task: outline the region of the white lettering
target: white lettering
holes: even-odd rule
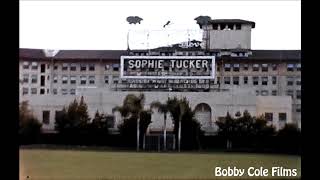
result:
[[[129,68],[133,68],[134,66],[134,61],[133,60],[129,60],[128,62],[129,66]]]
[[[255,167],[252,167],[248,168],[248,175],[251,176],[268,176],[268,169],[263,169],[265,168],[261,167],[258,169],[253,168]]]
[[[215,176],[243,176],[245,171],[244,169],[239,169],[235,167],[231,168],[231,167],[226,168],[228,169],[223,169],[220,167],[216,167],[215,170]]]
[[[162,69],[163,67],[163,60],[159,60],[158,63],[158,68]]]

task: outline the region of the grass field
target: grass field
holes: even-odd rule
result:
[[[249,166],[258,167],[262,166],[270,171],[272,166],[282,166],[286,168],[298,168],[298,178],[301,173],[301,156],[261,154],[237,153],[154,153],[119,152],[97,151],[65,150],[22,149],[20,149],[20,176],[23,180],[27,176],[31,179],[64,179],[68,180],[75,179],[111,179],[217,179],[214,175],[214,170],[215,166],[228,167],[228,166],[248,169]],[[247,174],[244,178],[248,178]]]

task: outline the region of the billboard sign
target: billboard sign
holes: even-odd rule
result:
[[[120,78],[151,79],[214,79],[215,61],[215,56],[121,56],[120,71]]]

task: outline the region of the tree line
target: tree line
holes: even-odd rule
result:
[[[163,115],[164,125],[162,131],[165,142],[166,142],[167,132],[166,125],[168,116],[170,116],[174,125],[175,144],[178,150],[183,150],[202,149],[208,138],[204,136],[204,132],[201,128],[201,125],[195,117],[195,110],[192,109],[188,101],[185,97],[180,99],[176,97],[170,97],[164,102],[155,101],[150,104],[150,108],[145,108],[145,98],[144,94],[134,95],[136,94],[128,94],[124,99],[122,104],[113,108],[112,112],[119,112],[122,117],[122,121],[118,126],[121,142],[124,146],[135,147],[138,151],[144,142],[147,129],[152,121],[151,117],[154,110],[157,111]],[[260,140],[270,137],[287,137],[286,140],[300,137],[300,131],[294,124],[287,124],[277,132],[274,126],[268,124],[264,116],[253,117],[248,111],[244,111],[242,115],[239,111],[232,117],[228,111],[226,116],[216,121],[216,125],[218,126],[217,137],[221,137],[225,142],[226,149],[232,149],[234,145],[240,142],[243,144],[247,141],[254,139],[251,144],[264,142]],[[87,141],[93,144],[98,144],[104,141],[110,141],[112,135],[109,131],[108,120],[106,114],[101,113],[97,110],[93,118],[89,118],[88,107],[82,96],[80,102],[76,99],[56,114],[55,121],[55,129],[61,137],[78,137],[78,140],[75,144],[82,141],[79,137],[88,138]],[[31,139],[35,140],[41,132],[41,123],[32,114],[31,110],[28,110],[28,102],[21,102],[19,109],[19,134],[22,139]],[[164,143],[162,148],[166,151],[166,143]]]

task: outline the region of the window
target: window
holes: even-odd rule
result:
[[[118,84],[119,82],[118,76],[113,76],[113,84]]]
[[[244,84],[248,84],[248,77],[246,76],[244,77],[243,78]]]
[[[49,89],[47,89],[47,94],[49,94]]]
[[[301,81],[300,77],[296,79],[296,85],[300,86],[301,85]]]
[[[259,96],[259,90],[256,90],[256,96]]]
[[[268,85],[268,77],[262,77],[262,85]]]
[[[56,95],[57,93],[57,89],[55,87],[53,90],[53,94]]]
[[[301,112],[301,106],[302,105],[298,104],[296,106],[296,112]]]
[[[58,83],[58,76],[55,75],[53,78],[53,83]]]
[[[273,121],[273,113],[267,112],[266,111],[265,116],[266,121]]]
[[[230,84],[230,79],[232,78],[228,77],[224,77],[224,84]]]
[[[224,64],[224,71],[229,72],[231,68],[231,65],[229,64]]]
[[[233,84],[235,85],[239,85],[239,77],[233,77]]]
[[[287,96],[291,96],[293,99],[293,90],[287,90],[286,93]]]
[[[279,113],[279,121],[286,121],[287,120],[287,116],[286,113]]]
[[[213,29],[214,30],[218,30],[218,24],[214,24],[212,25]]]
[[[277,64],[272,64],[272,70],[275,71],[277,70]]]
[[[220,30],[225,30],[226,28],[226,24],[220,24]]]
[[[76,89],[70,89],[70,95],[75,95],[76,93]]]
[[[239,72],[240,65],[238,64],[233,64],[233,71],[238,72]]]
[[[233,30],[234,28],[234,24],[227,24],[228,28],[228,30]]]
[[[23,88],[22,91],[22,95],[24,95],[28,94],[28,90],[30,89],[26,88]]]
[[[40,67],[40,71],[41,73],[45,73],[45,64],[41,64]]]
[[[74,63],[73,62],[70,66],[70,70],[72,71],[76,71],[76,64]]]
[[[31,83],[37,83],[37,75],[31,75]]]
[[[29,75],[28,74],[24,74],[23,77],[23,83],[29,83]]]
[[[259,85],[259,77],[255,77],[257,76],[253,77],[253,85]]]
[[[67,63],[63,63],[62,65],[62,69],[63,71],[68,70],[68,64]]]
[[[268,64],[262,64],[262,72],[268,72]]]
[[[119,71],[119,64],[113,64],[112,67],[113,67],[113,71]]]
[[[86,71],[87,67],[86,64],[80,64],[80,71]]]
[[[31,88],[31,94],[37,94],[37,88]]]
[[[294,65],[292,64],[287,64],[287,71],[293,71]]]
[[[54,65],[54,70],[57,70],[58,69],[58,65]]]
[[[220,84],[220,77],[217,77],[217,84]]]
[[[29,69],[29,62],[23,62],[23,69]]]
[[[105,68],[106,71],[110,69],[110,65],[108,63],[107,65],[106,63]]]
[[[45,94],[45,89],[40,89],[40,93],[41,95]]]
[[[67,95],[68,93],[67,89],[61,89],[61,94],[63,95]]]
[[[105,83],[105,84],[109,84],[109,77],[107,76],[104,77]]]
[[[300,64],[296,64],[296,69],[297,71],[301,71],[301,64],[299,63]]]
[[[277,96],[277,90],[272,90],[272,94],[271,92],[272,96]]]
[[[278,77],[274,76],[272,78],[272,83],[273,85],[277,84],[277,78]]]
[[[45,124],[49,124],[50,120],[50,111],[43,111],[42,116],[42,123]]]
[[[45,76],[43,75],[41,75],[40,80],[40,86],[45,86]]]
[[[89,84],[95,84],[95,76],[89,76]]]
[[[95,64],[89,64],[89,71],[95,71]]]
[[[301,99],[301,90],[297,90],[296,93],[296,99]]]
[[[31,67],[32,70],[37,70],[38,68],[38,63],[36,62],[32,62]]]
[[[288,86],[292,86],[294,83],[293,77],[287,77],[287,84]]]
[[[81,85],[86,84],[87,78],[86,76],[81,76],[80,79],[80,84],[83,84]]]
[[[236,24],[236,30],[241,30],[241,24]]]
[[[70,76],[70,84],[76,84],[76,76]]]
[[[62,76],[62,84],[67,84],[68,82],[68,77],[66,76]]]
[[[249,69],[249,65],[247,64],[243,64],[243,70],[247,71]]]
[[[253,71],[259,71],[259,64],[253,64]]]
[[[268,91],[266,90],[262,90],[261,93],[262,96],[268,96]]]

